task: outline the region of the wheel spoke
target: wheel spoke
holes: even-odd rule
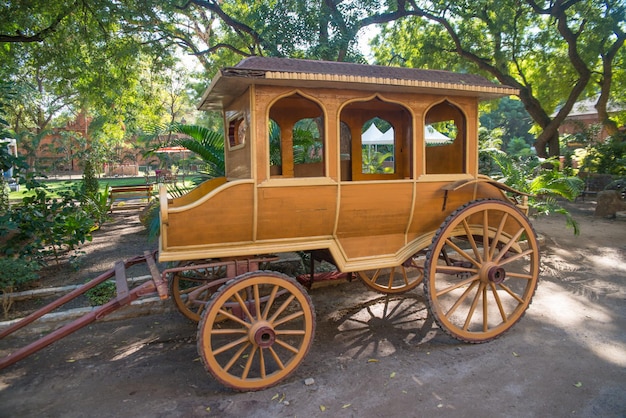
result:
[[[211,335],[226,335],[243,334],[247,334],[248,331],[245,329],[239,328],[241,329],[229,329],[215,328],[211,330]]]
[[[306,331],[304,330],[275,330],[275,334],[278,335],[284,335],[297,336],[301,336],[306,335]]]
[[[480,283],[478,291],[475,294],[467,316],[462,330],[467,331],[479,300],[484,288],[484,283]]]
[[[472,282],[474,282],[478,280],[478,275],[474,275],[453,285],[439,291],[436,294],[437,297],[440,297],[454,290]]]
[[[488,330],[488,309],[487,290],[487,286],[483,286],[482,296],[483,304],[483,332],[487,332]]]
[[[528,280],[532,280],[533,279],[533,275],[529,274],[518,273],[509,271],[507,271],[507,277],[512,278],[510,277]]]
[[[502,283],[498,285],[516,300],[521,304],[525,303],[524,302],[524,300],[515,293],[507,286]]]
[[[241,297],[241,296],[238,291],[234,295],[234,296],[237,302],[247,317],[253,322],[254,318],[249,311],[248,307],[246,303]]]
[[[294,319],[302,317],[304,315],[304,311],[300,310],[282,318],[279,320],[275,321],[272,323],[274,327],[277,327],[290,321]]]
[[[466,259],[479,268],[481,263],[473,258],[462,249],[455,244],[449,239],[446,239],[446,244],[453,248],[455,252],[456,252],[464,258]]]
[[[247,336],[245,336],[240,338],[222,346],[214,350],[213,352],[218,355],[235,347],[241,344],[247,342],[249,345],[249,341]]]
[[[407,269],[406,268],[402,266],[401,268],[403,277],[403,279],[405,286],[407,286],[409,285],[409,281],[407,273]]]
[[[252,344],[244,369],[241,376],[242,379],[247,379],[250,369],[254,360],[255,354],[257,350],[257,349],[261,349],[257,346]]]
[[[271,323],[275,323],[274,322],[278,316],[282,314],[282,313],[293,300],[295,297],[292,293],[283,303],[279,308],[272,316],[268,321]]]
[[[277,338],[275,341],[275,342],[284,348],[296,354],[300,351],[296,348],[286,342],[282,340]]]
[[[266,368],[264,350],[263,348],[260,348],[259,352],[260,374],[262,379],[266,378],[267,374],[266,372]]]
[[[462,223],[467,237],[469,241],[475,256],[479,263],[483,262],[481,255],[475,240],[470,228],[467,222],[467,219],[463,219]]]
[[[270,294],[270,296],[267,302],[263,313],[262,316],[263,319],[267,319],[268,314],[270,309],[273,304],[279,288],[277,285],[274,285]]]
[[[500,238],[504,229],[504,227],[508,218],[508,213],[504,213],[501,220],[496,233],[493,239],[489,254],[489,259],[490,261],[493,257],[495,253],[496,247],[497,249],[497,244],[500,240]]]
[[[488,210],[484,210],[483,213],[483,260],[489,260],[489,229],[488,214]]]
[[[242,325],[248,328],[250,327],[250,323],[246,322],[243,320],[234,315],[230,312],[226,310],[220,308],[219,313],[219,314],[223,315],[229,319],[230,319],[237,322]]]
[[[508,321],[507,316],[501,301],[496,287],[494,283],[490,282],[490,287],[498,308],[503,321],[504,322],[506,323]]]
[[[387,289],[391,289],[393,285],[393,281],[395,272],[395,267],[392,267],[390,272],[387,287]]]
[[[527,250],[509,257],[499,262],[499,266],[505,265],[512,262],[531,254],[534,252],[531,248]]]
[[[524,227],[521,227],[516,233],[506,244],[499,253],[497,258],[493,261],[497,263],[500,263],[501,258],[507,253],[513,244],[514,243],[520,238],[522,234],[526,231]]]
[[[271,347],[267,348],[270,352],[272,356],[272,357],[280,369],[283,370],[285,369],[285,366],[274,349]]]
[[[230,361],[222,368],[226,371],[230,370],[237,360],[239,360],[243,353],[251,344],[248,340],[247,343],[240,348],[231,358]],[[213,353],[218,354],[226,350],[221,350],[219,351],[220,352],[216,351]]]
[[[260,318],[261,316],[261,300],[259,290],[259,286],[258,284],[254,284],[253,289],[254,295],[254,299],[256,311],[256,318]]]
[[[438,265],[436,268],[436,272],[439,273],[450,275],[462,273],[471,273],[475,274],[478,273],[478,269],[469,268],[465,267],[459,266]]]
[[[474,287],[478,286],[478,281],[474,281],[463,293],[451,308],[444,314],[446,317],[450,317],[461,304],[467,297],[470,293]]]

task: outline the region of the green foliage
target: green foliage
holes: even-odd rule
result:
[[[619,136],[612,138],[608,138],[602,143],[597,143],[586,148],[581,162],[581,170],[587,172],[602,174],[609,174],[618,176],[622,176],[626,175],[626,141],[622,140]],[[624,133],[620,135],[626,136]]]
[[[98,193],[99,189],[99,184],[93,162],[90,158],[87,158],[84,163],[83,172],[82,186],[81,190],[85,197],[93,197]]]
[[[82,207],[95,222],[95,224],[99,227],[110,219],[109,213],[110,209],[109,194],[109,187],[107,183],[102,191],[97,190],[91,194],[82,194]]]
[[[373,174],[378,173],[378,174],[393,173],[393,168],[389,167],[384,164],[386,160],[393,158],[393,153],[384,153],[371,150],[367,148],[362,150],[362,169],[363,173]]]
[[[13,303],[13,301],[10,295],[16,289],[25,284],[34,280],[38,279],[38,264],[30,262],[22,258],[10,258],[0,258],[0,291],[2,294],[2,305],[5,318],[7,317]]]
[[[4,177],[0,176],[0,216],[1,216],[7,213],[10,207],[9,202],[10,189],[7,182],[5,182]]]
[[[171,132],[181,133],[188,136],[188,138],[177,139],[172,141],[171,145],[184,147],[193,152],[205,162],[205,168],[204,172],[210,177],[219,177],[224,176],[225,172],[224,151],[224,136],[219,132],[213,131],[205,127],[194,125],[189,125],[178,123],[173,123],[170,127]]]
[[[52,198],[47,195],[44,188],[36,188],[32,196],[24,197],[22,203],[13,206],[10,211],[0,218],[0,235],[11,236],[0,249],[6,256],[13,256],[17,254],[36,260],[44,261],[52,256],[58,264],[61,253],[65,251],[77,250],[80,245],[91,239],[91,232],[94,227],[94,221],[84,209],[78,204],[76,195],[70,191],[64,192],[60,198]]]
[[[521,192],[529,194],[528,204],[533,215],[545,215],[556,213],[564,215],[566,219],[566,225],[573,228],[575,234],[578,235],[580,231],[577,223],[568,211],[559,204],[558,198],[566,199],[572,201],[581,193],[584,187],[584,183],[579,177],[569,176],[559,171],[559,160],[552,159],[543,161],[535,157],[525,158],[511,156],[503,152],[491,150],[482,152],[488,153],[497,167],[496,171],[487,174]]]
[[[106,281],[102,283],[86,292],[85,295],[89,301],[92,306],[99,306],[107,303],[116,296],[116,286],[115,282],[111,281]]]

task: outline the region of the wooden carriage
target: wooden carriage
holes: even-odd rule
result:
[[[466,342],[483,342],[498,337],[519,320],[530,303],[538,280],[539,252],[534,230],[526,217],[523,196],[478,173],[478,102],[518,93],[513,88],[492,83],[476,75],[331,62],[252,57],[219,72],[202,98],[199,109],[223,111],[225,130],[225,177],[209,180],[181,198],[169,199],[163,187],[160,192],[161,231],[159,261],[178,261],[171,280],[171,293],[182,313],[199,322],[198,347],[205,366],[221,383],[239,390],[256,390],[278,383],[297,368],[312,343],[316,317],[306,290],[296,280],[283,274],[259,269],[276,254],[302,251],[334,263],[339,273],[357,275],[369,288],[384,293],[408,292],[422,282],[432,315],[445,332]]]

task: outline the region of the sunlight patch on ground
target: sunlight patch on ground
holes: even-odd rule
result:
[[[590,349],[599,357],[610,363],[614,364],[620,367],[626,367],[626,344],[603,344],[598,342],[590,345]]]
[[[581,326],[590,327],[593,322],[605,324],[611,322],[612,318],[605,309],[595,306],[591,310],[588,305],[592,302],[587,301],[583,302],[569,291],[562,287],[554,283],[543,281],[533,302],[534,311],[550,318],[558,325],[567,326]]]
[[[626,272],[626,262],[622,254],[614,248],[605,247],[607,248],[598,248],[598,250],[602,256],[588,255],[587,258],[597,266],[614,270],[616,272]]]
[[[152,338],[148,339],[145,339],[128,345],[124,347],[117,350],[118,354],[111,359],[111,361],[118,361],[128,357],[142,349],[152,342],[156,341],[159,338]]]
[[[584,346],[600,358],[608,362],[621,367],[626,367],[626,343],[616,340],[607,340],[606,335],[607,328],[614,327],[614,319],[608,310],[594,303],[572,293],[555,283],[543,281],[532,304],[533,309],[527,313],[533,316],[537,316],[537,320],[544,323],[549,322],[571,335],[573,340]],[[588,333],[591,337],[582,341],[579,335],[582,330]]]

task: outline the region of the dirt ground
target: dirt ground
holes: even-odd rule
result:
[[[594,219],[592,201],[569,206],[581,227],[581,236],[575,236],[561,217],[541,218],[533,222],[536,229],[544,237],[541,280],[534,300],[525,317],[509,333],[490,343],[475,345],[459,343],[438,330],[427,310],[421,287],[399,297],[387,297],[368,291],[357,281],[310,291],[317,316],[317,328],[312,349],[295,373],[276,387],[254,393],[237,393],[220,385],[204,370],[196,349],[196,326],[176,312],[110,322],[98,322],[0,372],[0,417],[269,417],[626,417],[626,220]],[[66,281],[81,282],[112,266],[115,260],[127,258],[156,245],[146,243],[146,234],[136,220],[136,211],[117,215],[115,221],[96,234],[94,242],[85,247],[86,254],[80,271],[62,270],[50,271],[51,283],[61,276]],[[0,356],[6,355],[33,335],[18,335],[0,340]],[[315,383],[304,384],[310,377]]]

